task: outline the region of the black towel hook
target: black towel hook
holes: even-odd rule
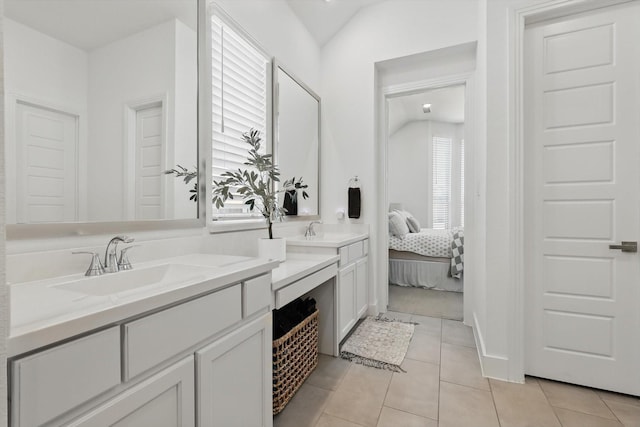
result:
[[[348,192],[348,214],[349,218],[360,218],[361,212],[361,190],[360,181],[357,175],[349,181]]]

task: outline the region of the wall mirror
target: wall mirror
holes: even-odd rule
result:
[[[280,169],[282,179],[297,178],[303,177],[304,183],[308,185],[307,191],[309,198],[305,200],[300,192],[288,195],[280,194],[280,205],[286,207],[288,218],[300,218],[317,217],[319,213],[319,198],[320,194],[319,177],[319,169],[320,153],[319,149],[320,133],[320,97],[316,94],[301,81],[284,69],[282,65],[275,62],[274,67],[274,135],[274,147],[275,159]]]
[[[74,234],[81,233],[71,224],[102,223],[161,223],[166,228],[165,220],[195,220],[198,216],[198,204],[190,199],[196,180],[186,185],[180,178],[162,172],[180,165],[192,170],[198,165],[198,0],[128,1],[98,0],[5,0],[4,40],[5,46],[6,199],[7,224],[49,224],[48,230],[70,230]],[[9,235],[20,227],[8,228]]]

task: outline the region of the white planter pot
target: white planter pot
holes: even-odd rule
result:
[[[258,254],[260,258],[265,258],[284,262],[286,259],[286,239],[282,238],[278,238],[270,239],[266,238],[262,238],[258,240]]]

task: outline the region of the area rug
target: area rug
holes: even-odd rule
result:
[[[341,353],[342,358],[364,365],[396,372],[404,372],[401,366],[408,349],[416,324],[378,317],[368,316],[355,330],[342,346]]]

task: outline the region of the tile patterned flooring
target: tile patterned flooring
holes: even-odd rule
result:
[[[274,427],[561,427],[640,427],[640,398],[529,377],[524,384],[514,384],[482,378],[471,329],[457,321],[406,314],[389,312],[388,317],[419,322],[403,365],[407,373],[395,373],[362,366],[337,358],[321,355],[318,366],[283,412],[274,418]]]

